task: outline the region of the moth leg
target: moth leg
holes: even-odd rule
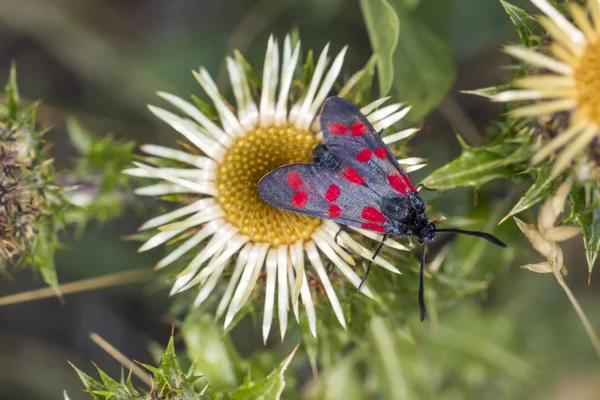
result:
[[[340,225],[340,228],[334,236],[334,240],[336,244],[340,245],[337,240],[339,235],[342,231],[348,233],[348,229],[347,226],[343,225]]]
[[[412,248],[414,247],[414,245],[412,241],[412,237],[408,237],[408,239],[409,247]]]
[[[382,248],[385,241],[389,235],[385,234],[387,235],[383,235],[383,237],[381,241],[375,251],[373,255],[371,261],[370,259],[367,268],[363,277],[358,287],[359,291],[362,286],[366,280],[368,276],[372,266],[372,264],[375,259]]]
[[[422,190],[422,189],[430,191],[435,191],[437,190],[433,189],[427,187],[421,183],[422,184],[417,185],[416,189],[418,193],[419,192]]]

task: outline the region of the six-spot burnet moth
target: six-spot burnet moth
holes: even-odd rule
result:
[[[364,115],[350,103],[338,97],[333,97],[326,100],[319,118],[325,144],[318,144],[313,151],[314,164],[290,164],[275,169],[262,178],[258,185],[258,191],[264,201],[283,210],[320,218],[333,220],[342,225],[354,226],[379,233],[383,236],[367,268],[361,284],[367,277],[374,259],[389,235],[397,235],[416,238],[422,245],[419,290],[419,300],[421,320],[425,317],[426,311],[423,295],[423,271],[425,256],[425,244],[434,240],[437,232],[452,232],[480,237],[502,247],[507,245],[491,235],[483,232],[459,230],[454,228],[439,229],[428,219],[425,205],[411,180]]]

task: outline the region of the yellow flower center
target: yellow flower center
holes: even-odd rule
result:
[[[267,173],[280,166],[292,163],[310,163],[312,159],[312,150],[317,143],[313,133],[286,126],[257,129],[236,140],[227,151],[217,174],[218,200],[224,211],[226,219],[255,242],[267,242],[272,245],[291,244],[301,238],[308,239],[321,220],[284,211],[267,204],[258,194],[258,182]]]
[[[600,39],[593,42],[589,43],[579,60],[579,62],[575,70],[575,79],[578,104],[581,110],[591,121],[600,126]]]

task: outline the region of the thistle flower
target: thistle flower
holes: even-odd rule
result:
[[[42,138],[44,132],[37,129],[35,116],[36,106],[25,107],[20,104],[16,81],[16,70],[13,65],[5,91],[6,97],[3,111],[0,115],[0,270],[10,265],[25,266],[29,265],[40,271],[45,281],[57,291],[58,285],[54,267],[53,256],[57,244],[56,229],[61,224],[62,194],[60,189],[54,182],[54,172]]]
[[[265,203],[258,194],[257,185],[262,176],[281,165],[312,161],[312,148],[322,140],[317,115],[342,69],[346,48],[342,49],[327,69],[329,45],[321,52],[313,71],[309,63],[305,71],[311,71],[309,81],[302,82],[299,66],[300,43],[294,45],[288,35],[284,40],[282,57],[276,40],[270,37],[267,47],[259,98],[255,96],[246,61],[239,52],[226,62],[237,106],[235,110],[225,101],[208,72],[203,68],[193,74],[213,103],[218,115],[216,122],[194,105],[171,94],[158,94],[184,113],[185,118],[153,105],[149,107],[152,113],[183,135],[193,144],[184,151],[153,145],[144,145],[141,149],[151,157],[145,159],[156,166],[140,163],[125,172],[131,175],[161,180],[158,184],[137,188],[137,195],[174,197],[186,203],[183,207],[147,221],[140,230],[159,229],[139,250],[146,251],[173,240],[183,243],[157,263],[157,268],[165,268],[191,251],[197,254],[177,276],[170,294],[178,293],[198,285],[200,289],[194,303],[197,307],[210,295],[228,265],[233,263],[233,271],[217,309],[217,316],[225,315],[226,328],[250,296],[261,276],[266,276],[263,329],[263,337],[266,342],[272,323],[276,298],[281,337],[285,334],[290,304],[297,320],[299,298],[304,306],[312,334],[316,336],[316,315],[307,275],[318,277],[340,324],[346,324],[341,305],[323,263],[329,261],[358,289],[361,278],[353,268],[356,264],[350,252],[371,260],[373,252],[358,242],[355,236],[342,232],[334,239],[340,228],[336,223],[284,212]],[[389,128],[409,112],[401,103],[382,106],[388,99],[379,99],[361,109],[377,130]],[[412,135],[417,129],[407,129],[385,137],[388,146]],[[423,166],[422,159],[400,160],[409,172]],[[337,94],[342,97],[348,94],[361,75],[359,71]],[[396,273],[400,272],[383,258],[377,256],[374,263]],[[371,232],[356,230],[367,238],[377,241],[381,236]],[[386,240],[385,245],[402,250],[407,248],[393,240]],[[374,297],[367,284],[359,289],[365,296]],[[178,163],[176,167],[165,168],[165,160]]]
[[[552,42],[538,51],[520,46],[509,46],[505,49],[507,53],[535,67],[541,68],[542,72],[517,79],[513,84],[520,89],[499,93],[493,98],[497,101],[531,101],[531,104],[519,107],[510,113],[516,117],[551,117],[558,113],[567,112],[569,116],[569,123],[567,128],[542,147],[532,159],[533,164],[538,163],[562,148],[562,152],[557,156],[551,175],[556,176],[565,170],[588,146],[592,141],[600,135],[600,40],[600,3],[596,0],[587,0],[587,9],[574,2],[567,4],[570,16],[564,16],[546,0],[530,0],[546,15],[538,17],[539,22],[547,30]]]

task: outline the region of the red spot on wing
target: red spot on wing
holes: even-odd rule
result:
[[[402,174],[402,176],[407,185],[411,192],[416,192],[416,190],[410,179],[407,174]]]
[[[355,158],[357,161],[362,163],[367,162],[370,160],[371,156],[372,153],[370,149],[366,148],[358,153],[355,157]]]
[[[353,136],[361,136],[365,133],[367,132],[367,128],[364,123],[360,122],[355,122],[350,128],[350,130]]]
[[[341,135],[347,134],[348,132],[348,127],[345,125],[341,123],[332,123],[327,127],[329,131],[330,134]]]
[[[407,186],[404,181],[400,176],[396,175],[391,175],[387,177],[390,185],[393,189],[399,192],[404,195],[406,195],[408,190],[407,191]]]
[[[293,172],[288,172],[287,177],[287,185],[294,190],[298,190],[303,184],[302,180],[299,173],[296,171],[291,171]]]
[[[383,225],[376,223],[363,223],[361,226],[361,228],[377,232],[382,233],[386,232],[385,231],[385,229]]]
[[[325,194],[325,198],[328,202],[332,202],[336,201],[338,197],[339,197],[341,192],[339,187],[335,184],[331,184]]]
[[[378,210],[376,208],[372,207],[365,207],[362,211],[361,215],[365,219],[375,222],[383,222],[387,221],[386,217]]]
[[[382,159],[387,157],[388,151],[386,147],[379,147],[381,148],[376,149],[374,153],[377,158],[381,158]]]
[[[337,218],[339,217],[341,213],[341,209],[338,205],[334,204],[331,204],[328,210],[329,217],[332,218]]]
[[[358,184],[365,185],[366,183],[360,174],[356,172],[356,171],[349,167],[346,167],[342,175],[343,177],[351,182]]]
[[[308,200],[308,193],[303,191],[297,191],[294,195],[292,199],[292,203],[295,207],[300,208],[304,208]]]

